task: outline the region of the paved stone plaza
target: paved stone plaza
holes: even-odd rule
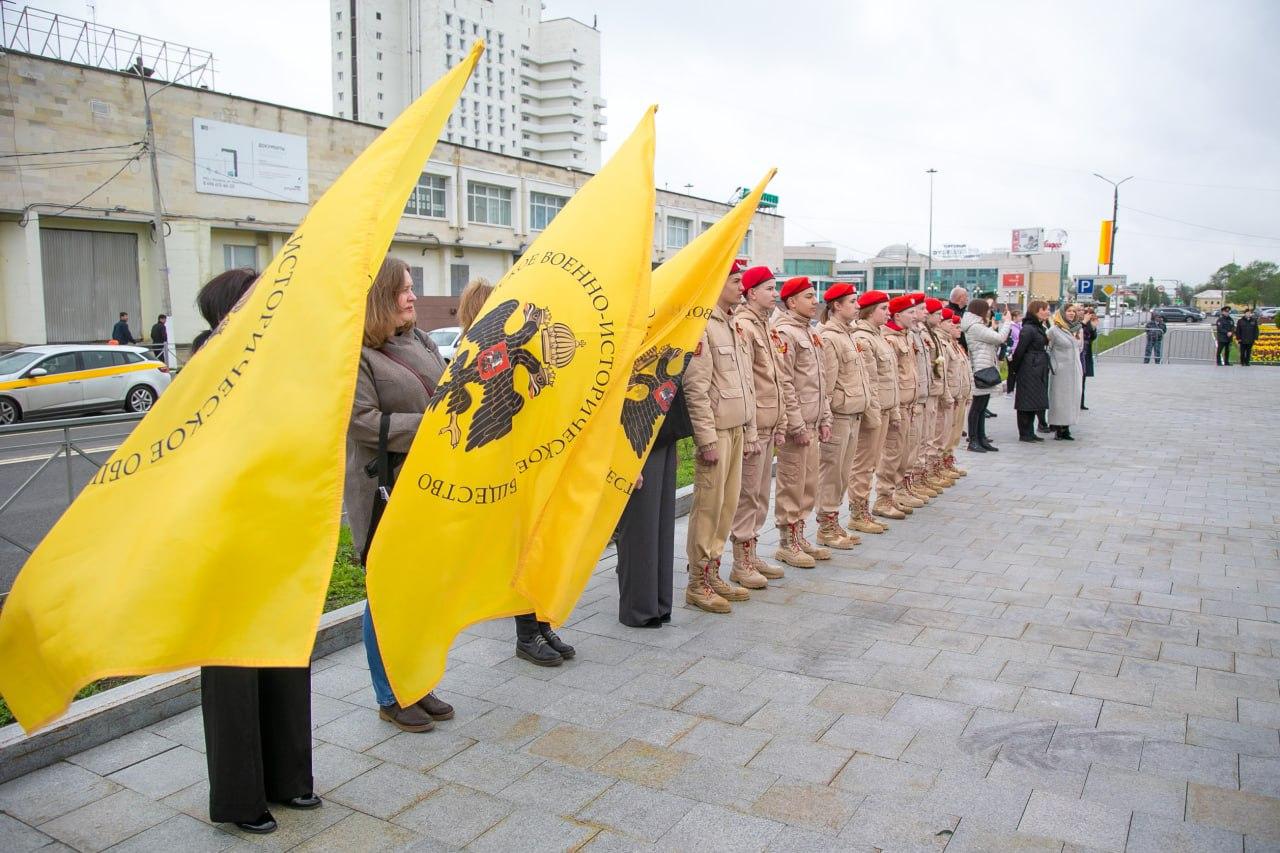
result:
[[[971,475],[908,520],[812,571],[796,570],[725,617],[678,608],[672,625],[656,632],[619,626],[611,554],[603,562],[563,636],[578,647],[578,659],[546,671],[514,659],[511,621],[482,625],[460,638],[439,693],[458,707],[457,718],[426,734],[401,734],[374,714],[362,646],[351,647],[315,663],[315,775],[326,805],[315,812],[276,811],[281,830],[260,839],[208,825],[203,742],[198,708],[0,787],[0,851],[39,849],[197,851],[229,849],[616,850],[646,847],[685,850],[1280,851],[1280,580],[1279,369],[1102,363],[1073,443],[1018,444],[1009,399],[998,399],[989,431],[1002,453],[959,456]]]

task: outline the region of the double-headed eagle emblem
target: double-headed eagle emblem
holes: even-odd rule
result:
[[[680,349],[667,346],[660,350],[652,349],[638,357],[635,363],[621,413],[621,425],[637,457],[643,459],[648,449],[657,420],[668,412],[679,389],[677,381],[684,368]],[[644,371],[651,365],[655,365],[652,374]]]
[[[449,435],[452,448],[456,448],[463,439],[458,417],[472,408],[474,394],[469,385],[480,385],[481,401],[467,428],[465,451],[481,447],[510,433],[515,416],[523,409],[525,398],[515,387],[515,367],[523,367],[528,374],[527,397],[532,398],[554,383],[556,370],[567,366],[583,343],[577,340],[571,328],[563,323],[552,323],[549,309],[525,302],[523,324],[511,334],[506,331],[507,322],[520,306],[519,300],[511,299],[500,303],[474,323],[463,336],[446,381],[428,403],[428,409],[434,410],[444,401],[450,421],[439,433]],[[526,347],[536,341],[540,345],[541,357]]]

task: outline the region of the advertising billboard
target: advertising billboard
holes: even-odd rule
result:
[[[1067,233],[1064,229],[1056,228],[1045,229],[1043,236],[1042,245],[1045,251],[1062,251],[1066,249],[1067,243]]]
[[[195,117],[193,123],[195,190],[202,193],[309,204],[307,137]]]
[[[1024,228],[1012,230],[1012,252],[1020,253],[1039,252],[1042,248],[1044,228]]]

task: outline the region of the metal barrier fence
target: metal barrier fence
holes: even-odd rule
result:
[[[1149,344],[1145,331],[1117,346],[1095,354],[1096,359],[1120,362],[1182,363],[1201,363],[1210,364],[1214,363],[1217,345],[1211,325],[1202,323],[1168,327],[1158,344]],[[1238,355],[1238,349],[1233,345],[1232,356]]]
[[[4,445],[4,451],[38,450],[43,452],[52,447],[53,451],[0,505],[0,516],[11,508],[35,482],[61,458],[64,462],[68,507],[75,497],[76,489],[72,461],[77,455],[96,469],[100,466],[78,443],[81,439],[72,435],[73,431],[96,426],[138,422],[146,413],[126,413],[80,418],[27,422],[0,427],[0,440],[14,435],[37,435],[43,433],[62,433],[56,441],[41,441],[24,444]],[[0,531],[0,539],[28,554],[33,550]],[[38,457],[28,461],[39,461]]]

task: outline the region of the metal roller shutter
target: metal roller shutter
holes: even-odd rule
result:
[[[41,230],[41,242],[46,320],[46,338],[49,343],[106,341],[120,311],[129,312],[131,328],[136,336],[145,333],[141,316],[136,234],[46,228]]]

